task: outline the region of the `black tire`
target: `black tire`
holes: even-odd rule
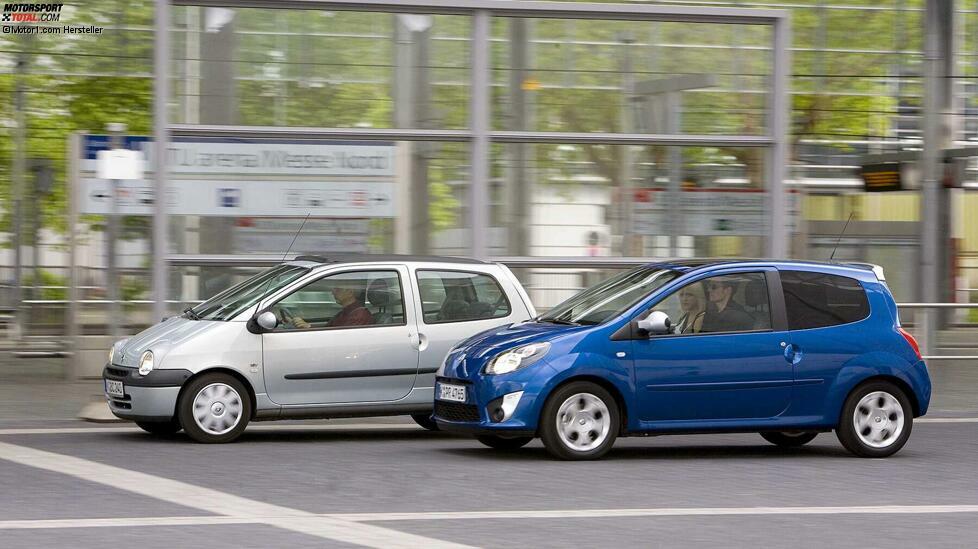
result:
[[[763,438],[769,442],[780,447],[788,448],[799,447],[811,442],[818,434],[817,432],[801,431],[787,431],[783,432],[764,432],[760,433]]]
[[[573,382],[559,388],[550,395],[541,414],[539,430],[545,447],[554,457],[564,460],[592,460],[600,458],[610,450],[618,434],[620,423],[620,413],[616,401],[607,390],[595,383],[583,382]],[[585,450],[577,449],[565,443],[561,438],[557,423],[560,407],[569,399],[576,394],[590,395],[600,399],[608,411],[609,418],[607,418],[608,431],[603,441],[596,446]],[[603,416],[593,418],[604,423]]]
[[[148,433],[155,435],[172,435],[180,431],[182,428],[181,424],[174,418],[169,421],[150,422],[148,421],[137,421],[135,424]]]
[[[837,437],[845,448],[857,456],[861,457],[876,458],[888,457],[896,453],[904,446],[910,435],[913,423],[913,410],[908,396],[896,385],[887,381],[872,381],[859,386],[850,393],[843,406],[838,427],[836,431]],[[857,430],[855,419],[857,413],[870,417],[875,410],[856,410],[861,400],[872,393],[879,393],[891,395],[900,405],[903,421],[903,426],[898,435],[884,446],[876,447],[865,442]],[[871,424],[884,422],[888,423],[894,420],[896,412],[891,411],[889,416],[885,417],[884,412],[871,418]]]
[[[194,379],[183,388],[178,403],[178,415],[179,421],[188,436],[197,442],[204,443],[223,443],[230,442],[238,438],[245,429],[251,417],[252,407],[248,391],[240,381],[229,375],[221,373],[211,373]],[[200,391],[211,384],[223,384],[234,390],[238,394],[238,399],[229,399],[228,404],[240,404],[240,412],[236,424],[228,431],[218,434],[205,431],[194,419],[194,400]]]
[[[430,414],[413,414],[411,417],[418,425],[429,431],[439,431],[438,427],[434,420],[432,419]]]
[[[478,441],[486,446],[500,450],[515,450],[521,448],[532,441],[533,437],[525,437],[507,438],[491,435],[481,435],[476,437]]]

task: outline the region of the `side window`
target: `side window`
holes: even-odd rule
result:
[[[335,274],[315,280],[285,297],[270,308],[281,321],[276,331],[393,325],[404,325],[405,321],[402,292],[398,273],[394,271],[360,271]]]
[[[772,324],[765,273],[739,273],[712,277],[687,284],[652,308],[667,313],[672,321],[674,333],[683,334],[736,332],[771,329]]]
[[[419,270],[417,276],[425,323],[455,322],[507,317],[511,312],[511,307],[505,293],[494,278],[488,275],[468,272]]]
[[[843,276],[801,271],[781,271],[780,275],[784,294],[789,329],[794,330],[831,326],[853,322],[866,318],[869,314],[869,305],[864,289],[857,280]]]

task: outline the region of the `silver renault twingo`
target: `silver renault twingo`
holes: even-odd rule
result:
[[[112,413],[158,435],[184,430],[194,440],[207,443],[228,442],[238,437],[252,420],[398,415],[410,415],[422,426],[430,429],[435,373],[447,352],[456,342],[493,327],[527,320],[536,314],[527,294],[509,269],[500,264],[458,258],[395,256],[353,256],[329,258],[302,256],[265,271],[130,338],[115,342],[103,374],[105,393]]]

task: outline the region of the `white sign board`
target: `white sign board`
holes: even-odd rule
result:
[[[674,206],[679,212],[679,227],[668,226],[672,218],[669,213],[673,206],[669,204],[669,192],[662,189],[640,189],[635,194],[635,200],[631,203],[633,210],[633,229],[637,234],[654,235],[677,235],[720,236],[724,235],[753,236],[767,235],[770,217],[766,205],[766,192],[754,189],[705,189],[683,190],[679,192],[679,204]],[[799,202],[797,193],[786,193],[789,230],[795,230]]]
[[[392,182],[281,181],[253,180],[240,181],[175,179],[170,181],[166,195],[166,206],[171,214],[210,216],[231,216],[294,217],[309,214],[313,217],[394,217],[394,186]],[[153,215],[154,197],[152,181],[136,180],[119,182],[117,197],[118,213],[125,215]],[[106,214],[111,212],[111,182],[99,179],[81,179],[81,213]]]
[[[144,160],[142,152],[125,149],[112,149],[97,151],[96,168],[96,177],[109,180],[137,180],[143,177]]]
[[[254,176],[269,175],[348,176],[390,177],[394,176],[394,145],[389,143],[339,142],[231,142],[209,141],[175,141],[168,144],[168,170],[170,174],[234,174]],[[147,170],[154,170],[153,144],[150,140],[139,143],[147,160]],[[96,162],[88,157],[82,161],[81,170],[86,171],[96,171]]]

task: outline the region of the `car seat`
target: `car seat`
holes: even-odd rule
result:
[[[383,279],[376,279],[370,283],[367,292],[367,300],[371,306],[377,308],[377,312],[373,314],[374,320],[374,324],[383,325],[394,323],[392,314],[387,309],[390,304],[391,298],[391,294],[388,287],[387,281]]]
[[[771,327],[770,312],[767,288],[764,279],[753,279],[748,281],[744,289],[745,308],[751,315],[754,319],[754,329],[766,329]]]

